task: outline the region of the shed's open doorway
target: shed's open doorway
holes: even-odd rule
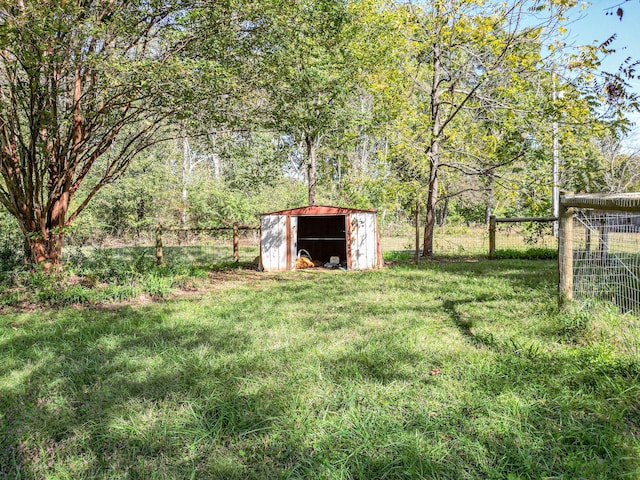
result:
[[[302,249],[306,250],[314,260],[318,260],[324,263],[329,262],[331,257],[336,256],[344,263],[347,257],[346,220],[346,215],[333,215],[329,216],[298,216],[297,247],[299,252]]]

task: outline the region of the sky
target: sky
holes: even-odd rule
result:
[[[601,43],[614,34],[617,36],[612,46],[617,51],[606,64],[615,68],[628,56],[640,59],[640,32],[639,28],[640,14],[640,0],[595,0],[589,4],[580,1],[578,6],[572,9],[569,14],[568,37],[569,42],[574,41],[579,44]],[[615,13],[618,5],[624,10],[622,20]]]
[[[594,44],[600,44],[615,34],[616,38],[610,47],[616,49],[615,53],[610,55],[603,63],[603,67],[606,71],[615,72],[628,56],[640,61],[640,0],[594,0],[590,2],[579,2],[578,6],[571,10],[569,14],[570,21],[568,25],[567,43],[579,45]],[[635,114],[630,117],[636,124],[633,136],[637,142],[640,135],[640,114]],[[640,79],[630,82],[635,93],[640,94]],[[623,16],[621,20],[615,13],[618,7],[623,8]],[[640,74],[640,65],[637,72]]]

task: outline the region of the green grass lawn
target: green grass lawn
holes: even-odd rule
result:
[[[611,479],[640,477],[640,325],[637,317],[619,315],[605,305],[581,306],[569,312],[557,312],[555,262],[506,261],[430,262],[418,267],[401,265],[371,272],[309,271],[269,274],[235,269],[217,274],[197,290],[156,302],[136,300],[129,303],[20,311],[5,307],[0,318],[0,478],[65,478],[374,479],[426,478],[431,479]]]

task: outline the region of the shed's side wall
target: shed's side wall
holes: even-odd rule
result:
[[[261,217],[261,258],[262,266],[265,271],[280,271],[289,269],[288,261],[288,252],[289,242],[287,242],[287,217],[282,215],[266,215]]]
[[[351,268],[360,270],[379,267],[378,242],[375,213],[352,213],[350,216],[350,238]]]

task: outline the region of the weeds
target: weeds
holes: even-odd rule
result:
[[[0,285],[0,305],[10,306],[24,303],[55,307],[61,307],[71,305],[89,305],[113,301],[124,301],[144,294],[157,298],[167,298],[175,288],[194,288],[202,278],[206,278],[207,272],[201,267],[177,261],[170,265],[157,266],[151,258],[143,251],[130,261],[120,257],[115,257],[110,250],[103,250],[92,256],[90,261],[77,252],[73,263],[69,261],[61,273],[46,273],[38,268],[29,269],[17,268],[8,274]]]

